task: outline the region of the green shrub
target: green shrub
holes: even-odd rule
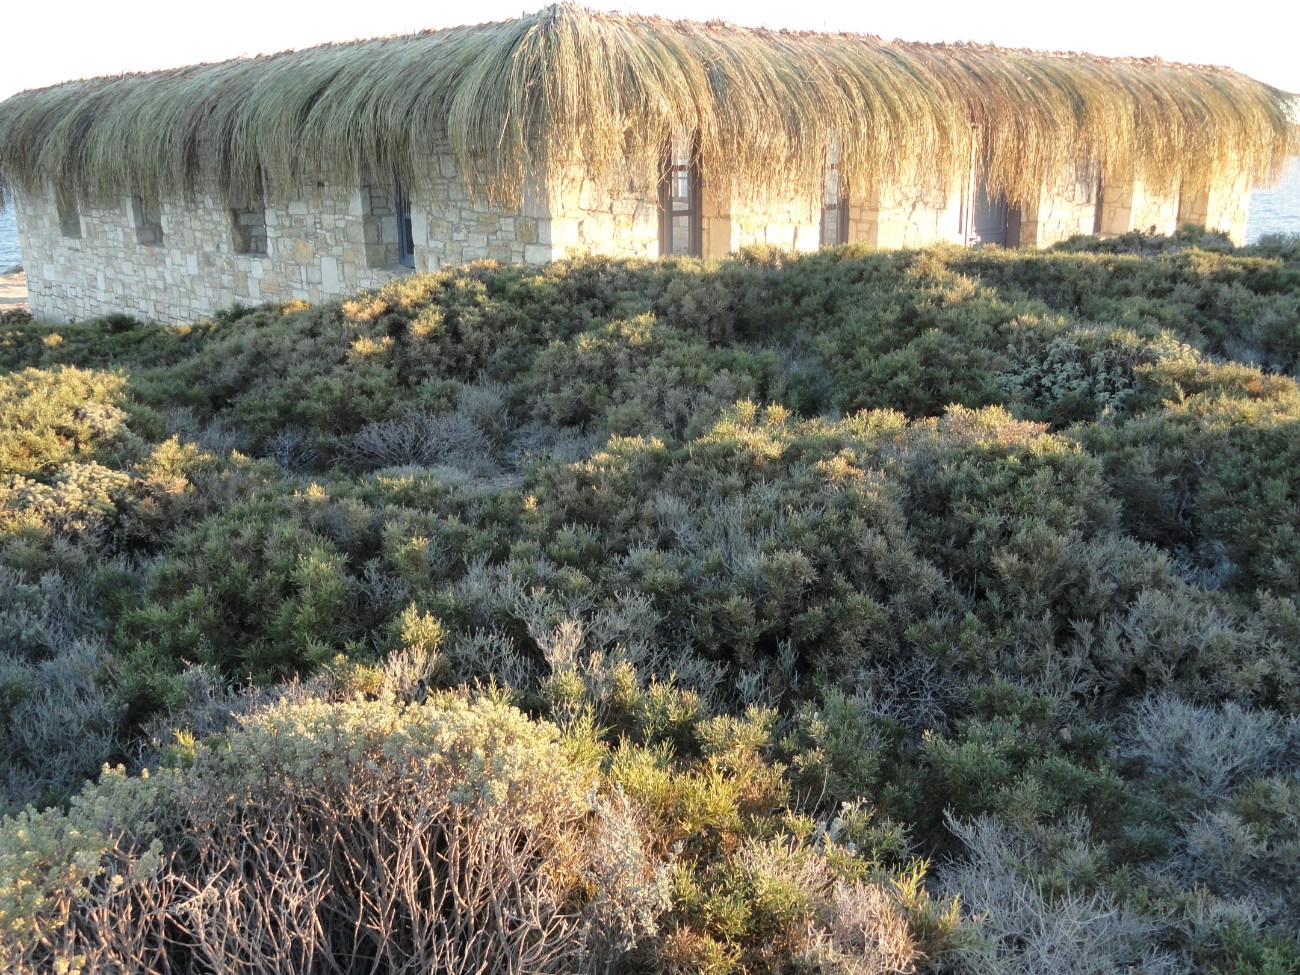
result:
[[[402,278],[342,303],[236,309],[194,326],[11,323],[0,328],[0,803],[60,804],[101,762],[164,754],[178,769],[143,781],[110,775],[84,795],[135,811],[73,838],[66,823],[34,845],[85,867],[53,895],[78,921],[21,951],[117,951],[121,968],[147,970],[160,938],[185,930],[233,931],[229,959],[185,934],[171,945],[177,967],[320,966],[328,955],[385,967],[378,941],[352,955],[361,907],[338,908],[350,934],[318,941],[308,922],[326,901],[301,864],[370,862],[345,844],[318,862],[301,851],[341,821],[379,852],[426,820],[380,796],[351,820],[330,774],[281,776],[307,799],[295,802],[257,770],[295,768],[276,747],[318,755],[323,727],[354,785],[415,803],[405,739],[393,732],[381,756],[358,714],[401,723],[454,687],[474,687],[562,729],[547,758],[558,779],[592,786],[554,801],[568,826],[544,883],[563,901],[558,968],[624,957],[629,970],[743,972],[961,966],[1009,971],[1127,966],[1208,970],[1285,962],[1294,919],[1295,721],[1300,709],[1300,533],[1296,452],[1299,261],[1285,242],[1242,251],[1190,230],[1175,237],[1075,241],[1051,252],[839,248],[805,256],[758,248],[730,261],[576,259],[541,268],[480,265]],[[270,759],[247,746],[296,707],[335,715],[304,736],[278,727]],[[963,938],[957,894],[990,918],[983,943]],[[221,805],[228,794],[250,800],[243,821]],[[257,946],[275,915],[275,953]]]
[[[0,377],[0,477],[41,475],[53,472],[61,464],[70,460],[116,460],[133,446],[122,405],[126,385],[122,377],[71,368],[52,370],[29,369]]]

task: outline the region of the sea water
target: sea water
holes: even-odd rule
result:
[[[1246,237],[1247,243],[1253,243],[1263,235],[1280,234],[1300,235],[1300,159],[1294,163],[1284,180],[1275,187],[1255,190],[1251,196]],[[6,206],[0,209],[0,273],[22,262],[13,207]]]
[[[1253,244],[1263,235],[1282,234],[1300,236],[1300,160],[1295,160],[1285,178],[1275,187],[1255,190],[1252,194],[1248,214],[1246,241]]]
[[[11,206],[4,206],[0,211],[0,275],[11,267],[21,263],[22,259],[18,238],[14,211]]]

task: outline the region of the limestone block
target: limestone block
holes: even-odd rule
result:
[[[613,244],[618,240],[617,227],[614,219],[611,215],[600,213],[591,213],[582,221],[581,239],[588,243],[602,245]]]
[[[537,244],[527,244],[524,249],[524,262],[531,264],[544,264],[549,262],[552,257],[552,252],[549,246]]]
[[[321,284],[324,291],[329,294],[337,294],[342,292],[338,261],[330,257],[322,257],[320,264]]]

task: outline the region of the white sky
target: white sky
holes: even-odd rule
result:
[[[1228,65],[1285,90],[1300,93],[1300,5],[1293,0],[1236,3],[1202,0],[906,0],[873,3],[853,0],[586,0],[586,6],[660,14],[674,18],[722,19],[753,26],[860,32],[920,41],[969,40],[1013,46],[1119,55],[1160,56],[1167,60]],[[286,2],[279,0],[225,0],[200,4],[159,0],[12,0],[0,17],[0,96],[75,78],[161,68],[314,45],[319,43],[510,18],[544,5],[545,0],[480,0],[470,3]]]

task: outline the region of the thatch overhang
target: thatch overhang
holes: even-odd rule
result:
[[[993,185],[1015,202],[1028,201],[1080,161],[1119,179],[1134,175],[1154,185],[1210,184],[1242,174],[1255,183],[1275,178],[1300,147],[1291,96],[1230,69],[985,46],[886,42],[875,36],[776,31],[596,12],[565,2],[515,20],[320,47],[164,71],[78,81],[18,94],[0,104],[0,188],[37,189],[52,181],[66,195],[94,202],[132,194],[163,200],[214,182],[235,197],[260,184],[270,193],[289,193],[318,179],[358,181],[367,173],[391,173],[417,185],[433,146],[447,142],[474,195],[493,202],[518,205],[526,175],[577,165],[597,179],[617,179],[627,153],[654,160],[674,125],[692,129],[711,179],[762,194],[812,196],[823,181],[831,138],[839,141],[841,174],[850,187],[949,186],[983,158]]]

